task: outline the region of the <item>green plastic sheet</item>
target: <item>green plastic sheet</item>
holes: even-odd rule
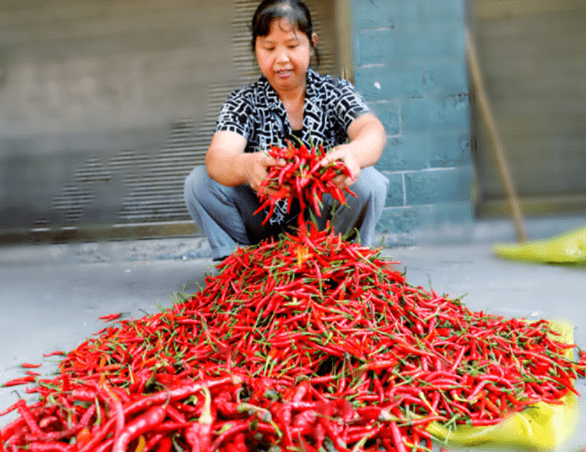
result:
[[[522,412],[515,413],[498,424],[484,427],[458,426],[456,430],[447,429],[437,422],[431,424],[427,431],[450,446],[476,446],[480,445],[499,446],[547,450],[556,449],[572,436],[576,428],[579,412],[577,395],[570,391],[563,399],[564,405],[548,404],[541,402],[531,406]],[[551,321],[550,324],[553,330],[561,334],[561,338],[556,336],[557,340],[570,344],[574,344],[573,327],[566,322],[558,321]],[[573,357],[572,350],[567,350],[568,356]]]
[[[554,264],[579,265],[586,265],[586,228],[580,228],[557,236],[550,239],[532,241],[516,244],[501,244],[493,247],[493,252],[503,258],[531,262]]]

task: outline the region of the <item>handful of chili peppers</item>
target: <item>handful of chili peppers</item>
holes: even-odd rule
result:
[[[334,199],[342,204],[346,203],[344,192],[356,196],[348,187],[342,190],[332,182],[333,178],[340,175],[352,176],[347,166],[341,161],[335,161],[323,167],[320,163],[327,153],[321,144],[313,145],[308,148],[303,143],[297,148],[289,141],[286,147],[271,146],[267,153],[276,160],[282,160],[286,163],[282,166],[276,165],[271,168],[267,177],[260,185],[259,196],[262,203],[255,213],[256,214],[269,207],[269,212],[263,223],[267,222],[272,215],[276,203],[282,199],[298,199],[302,213],[307,207],[311,207],[317,216],[321,216],[322,199],[324,194],[330,194]],[[270,196],[263,192],[266,187],[275,190]],[[300,222],[304,221],[303,216],[299,216]],[[286,208],[290,208],[291,202]]]
[[[330,451],[431,451],[433,436],[426,428],[434,421],[454,430],[462,425],[483,426],[500,422],[504,417],[541,401],[558,405],[573,388],[573,380],[586,374],[586,354],[580,350],[576,360],[568,355],[574,345],[564,343],[546,320],[534,322],[470,311],[460,300],[410,285],[404,276],[379,257],[380,250],[347,241],[331,229],[320,231],[312,224],[297,235],[289,234],[238,250],[216,267],[217,275],[207,275],[203,289],[190,297],[180,296],[170,309],[138,319],[119,319],[64,355],[57,375],[50,379],[36,373],[5,384],[10,385],[34,383],[26,391],[37,399],[29,404],[22,399],[0,413],[18,412],[18,417],[0,430],[0,451],[116,452],[181,451],[275,451],[279,450]],[[27,374],[39,365],[24,363]]]

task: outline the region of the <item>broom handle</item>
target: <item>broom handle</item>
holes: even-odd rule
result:
[[[501,142],[493,115],[490,107],[490,103],[484,88],[484,84],[475,49],[472,38],[468,29],[466,29],[466,39],[467,55],[474,89],[478,100],[478,104],[482,120],[486,128],[488,137],[496,162],[499,175],[504,186],[505,192],[510,204],[518,240],[523,243],[527,239],[520,210],[519,203],[504,154],[503,146]]]

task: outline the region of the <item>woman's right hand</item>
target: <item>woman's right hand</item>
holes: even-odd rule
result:
[[[262,181],[268,177],[271,167],[276,166],[283,166],[286,162],[281,159],[278,161],[272,157],[263,152],[256,152],[258,153],[249,154],[255,158],[251,158],[250,165],[250,169],[248,173],[248,182],[251,188],[258,193],[260,189]],[[266,187],[262,193],[269,195],[278,191],[276,189]]]
[[[246,173],[247,181],[251,188],[258,193],[262,182],[268,175],[271,164],[271,157],[262,152],[256,152],[258,153],[251,154],[249,162],[248,169]]]
[[[271,167],[277,165],[284,165],[285,161],[277,161],[264,152],[246,153],[244,151],[247,143],[245,138],[235,132],[221,131],[215,134],[206,155],[206,167],[211,178],[226,186],[234,186],[247,184],[258,193],[262,182],[268,175]],[[265,193],[269,195],[277,190],[266,188]]]

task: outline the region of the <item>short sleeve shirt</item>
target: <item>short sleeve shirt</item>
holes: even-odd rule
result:
[[[233,131],[244,137],[247,141],[245,152],[265,151],[272,145],[283,145],[285,139],[290,139],[293,133],[283,104],[266,78],[262,76],[258,81],[233,92],[224,104],[219,114],[216,125],[216,131]],[[321,75],[310,69],[307,74],[303,121],[303,128],[301,132],[301,141],[307,144],[315,144],[320,143],[327,149],[344,143],[348,139],[347,130],[353,120],[370,111],[363,98],[350,82],[327,75]]]

